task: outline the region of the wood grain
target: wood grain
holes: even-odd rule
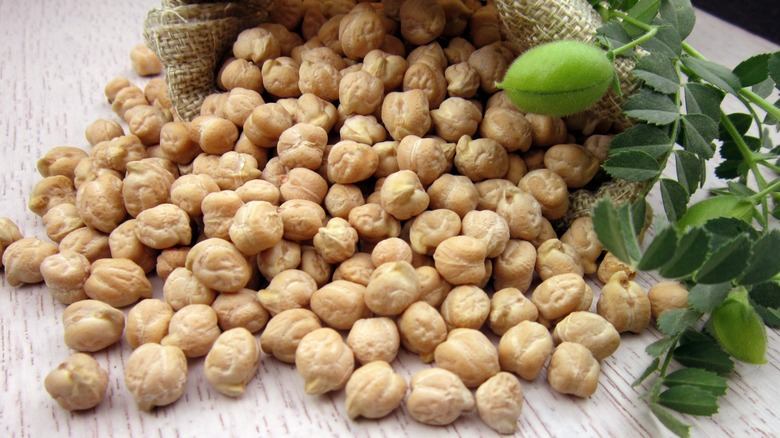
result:
[[[314,398],[306,395],[294,367],[264,356],[258,377],[251,382],[245,396],[234,400],[210,389],[203,376],[203,360],[189,360],[189,379],[184,397],[175,404],[146,413],[139,411],[124,386],[122,368],[131,348],[123,343],[93,355],[111,376],[106,400],[94,410],[74,414],[59,408],[43,389],[43,377],[71,353],[62,341],[60,317],[64,308],[40,285],[11,288],[0,275],[0,369],[0,435],[4,437],[37,437],[53,434],[83,437],[106,436],[353,436],[362,437],[431,436],[496,436],[473,412],[444,428],[427,427],[412,420],[403,408],[381,421],[346,420],[343,392]],[[0,84],[0,136],[2,140],[0,166],[0,215],[13,219],[27,236],[46,237],[40,219],[26,209],[27,198],[39,176],[35,167],[36,160],[52,147],[60,145],[87,147],[83,129],[96,118],[116,119],[101,90],[112,77],[126,76],[139,86],[145,82],[131,71],[128,53],[133,46],[141,42],[141,25],[147,10],[160,4],[151,0],[124,2],[89,0],[64,0],[56,2],[0,0]],[[669,435],[651,415],[631,383],[650,361],[643,349],[659,335],[651,330],[641,335],[625,335],[618,353],[603,362],[599,390],[587,401],[557,394],[547,385],[544,373],[534,382],[524,382],[525,406],[517,436],[652,437]],[[780,433],[780,419],[773,413],[780,400],[780,337],[773,330],[769,334],[769,363],[762,366],[738,365],[719,413],[712,418],[685,418],[694,425],[693,436],[771,436]],[[732,66],[747,54],[778,50],[776,46],[747,34],[703,13],[691,42],[706,55]],[[408,379],[416,371],[426,367],[412,354],[401,354],[393,367]],[[639,280],[645,287],[657,279],[644,274]],[[158,279],[155,294],[162,297]],[[654,193],[653,201],[659,210],[660,203]]]

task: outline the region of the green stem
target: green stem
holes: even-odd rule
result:
[[[748,200],[754,201],[760,199],[764,198],[771,193],[776,190],[780,189],[780,179],[776,179],[760,191],[749,197]]]
[[[721,123],[735,143],[743,158],[748,165],[755,178],[759,192],[763,192],[767,186],[767,182],[763,177],[757,164],[757,161],[754,157],[754,153],[751,151],[738,131],[726,114],[721,109]],[[768,223],[769,204],[765,196],[761,200],[764,223]]]
[[[706,60],[706,57],[705,57],[686,42],[683,42],[682,45],[683,50],[689,55],[699,59]]]
[[[617,17],[646,31],[643,35],[624,45],[610,51],[614,55],[618,55],[642,44],[656,35],[659,29],[655,26],[649,25],[643,22],[639,21],[620,11],[611,10],[613,17]]]
[[[780,108],[778,108],[763,98],[747,88],[744,88],[738,91],[740,95],[761,108],[776,119],[780,120]]]
[[[763,166],[776,172],[780,173],[780,166],[775,165],[765,160],[762,160],[757,163]]]

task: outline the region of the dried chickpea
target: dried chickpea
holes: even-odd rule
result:
[[[365,180],[374,174],[378,166],[378,155],[369,145],[348,140],[342,140],[335,144],[328,155],[327,168],[327,172],[328,180],[333,183],[350,184]]]
[[[491,305],[491,301],[486,292],[482,289],[476,286],[470,285],[461,285],[453,288],[446,296],[441,305],[440,311],[450,331],[456,328],[468,328],[477,330],[481,328],[489,316]]]
[[[231,57],[226,60],[221,66],[217,74],[216,83],[220,90],[231,91],[238,88],[252,90],[261,93],[264,91],[264,80],[261,68],[265,63],[257,64],[247,59]],[[270,59],[264,62],[271,61]]]
[[[266,280],[271,280],[282,271],[299,267],[301,260],[301,247],[299,243],[283,239],[271,248],[260,253],[257,257],[257,265],[261,273]]]
[[[358,70],[347,74],[342,78],[339,84],[339,99],[340,103],[339,108],[347,115],[357,114],[364,115],[370,115],[375,113],[382,103],[384,96],[384,85],[381,79],[364,70]]]
[[[423,188],[419,178],[416,173],[410,170],[400,170],[387,177],[381,189],[380,196],[381,205],[385,210],[399,220],[405,220],[418,215],[427,209],[430,200],[429,196]]]
[[[206,380],[218,391],[228,396],[237,397],[244,394],[247,384],[257,373],[260,360],[260,348],[257,341],[251,332],[240,326],[221,333],[206,356],[204,363],[204,369]]]
[[[270,317],[269,312],[264,308],[258,300],[255,291],[248,289],[243,289],[234,293],[225,293],[218,295],[212,304],[212,307],[217,314],[219,327],[224,331],[239,327],[245,328],[252,333],[258,332],[265,327]]]
[[[321,205],[328,191],[328,182],[321,175],[314,171],[309,169],[300,167],[291,169],[288,173],[280,178],[280,186],[279,188],[282,200],[286,201],[294,199],[301,199],[310,201]]]
[[[522,412],[523,402],[523,391],[520,382],[513,374],[505,372],[499,372],[479,386],[475,394],[476,405],[480,418],[489,426],[501,434],[514,434],[517,430],[517,422]]]
[[[77,353],[68,357],[56,368],[47,374],[44,380],[44,387],[49,394],[58,404],[62,408],[70,411],[91,409],[102,402],[108,385],[108,373],[100,367],[96,360],[84,353]]]
[[[447,82],[442,69],[438,69],[423,62],[411,63],[404,73],[403,84],[403,91],[408,91],[418,89],[423,91],[428,102],[429,109],[437,109],[445,99],[447,94]]]
[[[473,210],[463,215],[461,231],[463,235],[474,237],[483,241],[487,247],[487,258],[493,258],[499,257],[506,247],[510,239],[510,231],[505,219],[493,211],[487,210]]]
[[[132,219],[124,222],[114,229],[109,235],[108,243],[112,258],[124,258],[129,259],[137,264],[143,269],[145,273],[149,273],[155,268],[158,251],[143,244],[135,235],[135,226],[136,220]]]
[[[91,273],[84,285],[85,294],[95,300],[99,300],[114,307],[124,307],[134,303],[140,299],[152,297],[152,286],[146,275],[145,271],[136,263],[128,259],[115,259],[107,258],[94,261],[91,266]]]
[[[419,354],[422,361],[426,363],[433,361],[434,351],[437,346],[446,340],[447,334],[446,322],[439,312],[431,305],[423,301],[417,301],[409,306],[396,320],[401,343],[410,352]]]
[[[142,244],[155,249],[164,249],[179,245],[189,245],[192,239],[192,232],[189,215],[181,208],[173,204],[166,203],[144,210],[137,215],[134,230],[135,235]]]
[[[636,271],[634,268],[618,259],[615,255],[608,251],[605,255],[598,267],[597,276],[602,283],[606,283],[610,281],[611,277],[618,272],[624,272],[629,280],[633,280],[636,275]]]
[[[170,193],[171,203],[179,207],[191,217],[201,216],[204,213],[201,206],[206,196],[212,193],[219,192],[220,188],[211,176],[204,174],[190,174],[181,176],[171,186]]]
[[[454,285],[469,284],[476,284],[483,280],[486,274],[485,262],[487,247],[483,241],[470,236],[455,236],[446,239],[439,244],[434,252],[435,267],[445,280]]]
[[[420,301],[424,301],[434,307],[438,308],[441,304],[449,292],[452,290],[453,286],[444,279],[433,266],[422,265],[416,267],[417,274],[420,287]]]
[[[603,360],[614,353],[620,345],[620,335],[611,323],[598,314],[585,311],[576,311],[567,316],[556,325],[552,334],[555,343],[570,342],[579,343],[588,348],[596,360]]]
[[[208,304],[190,304],[176,311],[170,321],[167,335],[159,343],[164,346],[174,346],[180,348],[188,358],[202,357],[208,353],[221,332],[218,326],[218,321],[216,313]]]
[[[357,320],[371,316],[371,312],[366,305],[366,287],[362,285],[343,280],[336,280],[319,288],[311,295],[310,308],[326,325],[338,330],[350,330]]]
[[[390,237],[399,237],[401,230],[401,225],[399,221],[383,209],[381,205],[374,203],[369,203],[356,207],[351,210],[348,216],[349,223],[356,229],[360,238],[366,241],[375,243]]]
[[[255,107],[265,103],[261,95],[256,90],[239,87],[235,87],[229,93],[221,108],[221,115],[232,122],[238,127],[242,127],[246,120],[251,114]]]
[[[511,328],[523,321],[536,321],[538,317],[538,311],[535,305],[518,289],[509,287],[494,292],[490,300],[490,312],[488,318],[488,323],[491,330],[497,335],[502,336]]]
[[[11,243],[4,247],[2,258],[2,266],[4,266],[6,282],[12,287],[16,287],[26,283],[30,284],[42,282],[44,278],[41,272],[41,263],[49,256],[57,253],[58,249],[57,245],[35,238],[20,238],[17,240],[11,240]],[[14,239],[19,236],[14,234],[10,235]]]
[[[405,137],[410,135],[421,136],[425,135],[431,127],[431,120],[428,101],[424,91],[417,89],[400,92],[391,92],[386,95],[381,107],[381,119],[386,128],[393,139],[401,142]]]
[[[198,243],[191,248],[187,255],[185,267],[191,271],[199,281],[209,288],[222,292],[236,292],[244,288],[249,281],[252,271],[246,258],[233,244],[218,238],[209,238]]]
[[[340,76],[338,68],[327,62],[304,59],[299,68],[299,74],[298,87],[301,93],[311,93],[322,99],[333,101],[338,100],[339,96],[339,90]]]
[[[99,259],[110,258],[111,256],[109,240],[109,236],[89,227],[81,227],[71,232],[60,241],[59,247],[60,251],[72,250],[85,256],[91,263]],[[8,281],[8,271],[6,268],[6,278]]]
[[[298,308],[304,308],[309,306],[313,294],[318,289],[317,284],[310,274],[298,269],[290,269],[280,272],[270,280],[270,284],[265,289],[261,289],[257,294],[257,298],[264,308],[268,310],[272,316],[289,309]]]
[[[294,115],[294,119],[295,123],[309,123],[320,127],[328,133],[334,125],[337,119],[337,110],[334,104],[311,93],[303,93],[297,100]]]
[[[11,219],[4,217],[0,217],[0,267],[3,267],[2,259],[6,248],[14,242],[22,239],[23,236],[18,227]],[[73,205],[71,204],[61,204],[64,205]],[[47,227],[47,235],[48,233],[48,225]]]
[[[229,230],[233,222],[233,219],[238,211],[245,203],[235,191],[225,190],[210,193],[205,196],[201,204],[202,214],[203,212],[204,234],[208,237],[229,240]]]
[[[163,66],[160,60],[154,52],[149,47],[144,44],[139,44],[134,46],[130,53],[130,57],[133,69],[139,76],[152,76],[160,74],[163,70]]]
[[[359,10],[356,9],[345,15],[339,22],[338,37],[345,55],[351,58],[356,59],[363,58],[367,53],[380,47],[384,41],[385,33],[385,26],[380,14],[376,12],[373,8],[364,8]]]
[[[173,270],[166,279],[163,285],[163,294],[166,303],[170,305],[173,310],[177,311],[190,304],[202,304],[211,305],[214,301],[216,297],[215,291],[202,283],[197,279],[188,268],[180,267]]]
[[[330,219],[325,227],[321,227],[313,239],[314,246],[321,255],[323,259],[326,263],[339,263],[350,258],[355,253],[358,240],[358,232],[351,226],[347,220],[337,217]]]
[[[461,220],[457,213],[450,210],[442,209],[436,209],[423,212],[414,219],[411,226],[409,239],[411,247],[416,253],[420,254],[433,255],[439,244],[448,238],[456,236],[461,232]]]
[[[419,298],[419,285],[415,268],[409,263],[405,261],[396,261],[382,264],[373,271],[365,292],[365,303],[370,310],[378,315],[391,316],[400,314],[408,307]]]
[[[324,205],[327,211],[331,216],[340,218],[347,219],[351,210],[356,207],[365,204],[365,200],[359,187],[349,184],[339,184],[338,183],[330,186],[324,200]]]
[[[279,360],[288,363],[295,363],[295,353],[300,340],[307,334],[322,327],[318,318],[311,310],[299,308],[284,311],[272,317],[263,331],[260,338],[261,349],[267,354],[270,354]]]
[[[75,203],[76,199],[76,192],[73,181],[69,177],[62,175],[47,176],[41,180],[35,185],[29,198],[28,207],[32,212],[39,216],[43,216],[48,210],[57,205],[64,203]]]
[[[480,89],[487,93],[496,93],[498,89],[495,84],[502,80],[509,66],[507,61],[502,55],[498,46],[491,44],[477,49],[470,55],[467,61],[471,67],[475,69],[480,78]]]
[[[229,230],[230,239],[239,250],[246,255],[255,255],[275,245],[283,238],[283,224],[282,219],[274,205],[264,201],[250,201],[239,208],[236,212]]]
[[[238,128],[232,121],[212,115],[203,115],[195,118],[189,123],[188,129],[192,140],[198,143],[203,151],[210,154],[222,154],[232,151],[239,136]],[[252,115],[256,114],[253,110]],[[258,108],[262,107],[263,105],[258,106]]]
[[[363,318],[355,321],[349,331],[346,341],[347,345],[351,348],[357,361],[364,365],[368,364],[375,361],[383,361],[389,363],[393,362],[397,356],[400,344],[400,336],[395,321],[387,317],[374,317],[372,318]]]
[[[455,36],[449,40],[447,46],[442,49],[447,59],[449,65],[454,65],[468,61],[468,56],[476,50],[469,40],[460,36]]]
[[[498,353],[495,346],[483,333],[478,330],[466,328],[456,328],[449,332],[446,341],[437,346],[434,353],[436,365],[457,375],[463,382],[466,387],[472,388],[477,387],[500,371]]]
[[[400,405],[404,398],[408,388],[405,379],[394,371],[387,361],[378,360],[366,364],[354,372],[346,384],[346,408],[348,417],[354,419],[360,416],[367,418],[381,418],[386,416]]]
[[[568,188],[565,180],[556,173],[548,169],[544,168],[529,171],[526,175],[521,178],[518,184],[519,188],[533,195],[540,205],[543,216],[549,220],[556,220],[562,218],[564,214],[568,211],[569,205]]]
[[[272,18],[271,22],[262,23],[258,27],[268,30],[272,33],[279,44],[281,53],[284,56],[288,56],[293,48],[303,43],[301,36],[291,30],[281,22],[278,22]],[[291,5],[292,10],[284,13],[296,15],[301,13],[297,12],[301,6],[296,4]],[[273,9],[276,9],[287,6],[280,3]],[[271,16],[278,16],[283,15],[278,13],[272,13]],[[286,21],[290,19],[288,18],[283,20]],[[302,13],[299,18],[302,18]]]
[[[573,273],[565,273],[552,276],[535,288],[531,296],[531,300],[536,306],[539,312],[539,316],[549,321],[564,317],[572,312],[579,310],[588,310],[591,306],[593,298],[593,291],[585,282],[581,275]]]
[[[477,47],[482,47],[501,40],[500,23],[500,18],[496,7],[492,4],[486,6],[482,6],[473,13],[469,22],[469,40]]]
[[[151,162],[137,161],[127,163],[127,172],[122,185],[122,194],[125,208],[131,217],[136,217],[143,211],[170,201],[170,190],[176,178],[171,172],[164,168]]]
[[[400,87],[403,81],[404,74],[409,65],[408,61],[398,54],[394,54],[381,50],[372,50],[364,56],[362,70],[381,80],[383,84],[384,93],[388,93]]]
[[[115,100],[117,93],[123,89],[132,85],[128,78],[120,76],[112,79],[105,85],[104,90],[104,94],[106,97],[108,102],[111,103]]]
[[[187,123],[178,121],[172,121],[163,125],[160,132],[160,147],[166,157],[176,163],[185,164],[192,162],[202,151],[199,145],[190,138]]]
[[[281,54],[281,48],[278,41],[270,30],[259,27],[243,30],[237,37],[233,45],[233,53],[236,57],[248,60],[258,65],[262,65],[265,60],[279,57]]]
[[[112,102],[112,109],[120,118],[124,119],[125,113],[130,109],[136,106],[149,104],[142,89],[133,85],[129,85],[116,92],[115,96]]]
[[[550,356],[553,348],[553,340],[547,328],[537,322],[526,320],[508,329],[501,337],[498,347],[499,360],[501,370],[515,373],[525,380],[530,381],[536,379]]]
[[[297,199],[294,199],[283,202],[278,208],[278,212],[283,222],[284,238],[288,240],[299,241],[305,241],[313,238],[321,227],[325,224],[326,216],[324,209],[318,204],[309,200]]]
[[[290,168],[294,168],[301,167],[313,170],[319,168],[322,163],[327,141],[327,132],[319,126],[308,123],[298,123],[282,132],[279,138],[277,146],[278,155],[284,165]]]
[[[400,29],[401,33],[405,40],[414,45],[424,45],[434,40],[440,36],[444,30],[446,19],[444,10],[435,0],[407,0],[402,3],[399,10]]]
[[[647,294],[651,307],[651,315],[657,320],[665,311],[673,309],[680,309],[688,307],[688,291],[682,283],[675,281],[663,281],[654,284],[650,287]]]
[[[456,175],[445,173],[435,180],[428,188],[427,192],[430,197],[430,207],[433,209],[446,209],[454,212],[462,219],[470,212],[477,208],[479,199],[479,194],[473,182],[468,177],[461,175]]]
[[[67,305],[88,298],[84,290],[84,284],[89,276],[90,272],[91,264],[83,255],[70,251],[65,251],[48,256],[41,262],[40,269],[41,274],[49,290],[54,298],[61,303]]]
[[[387,132],[383,126],[378,122],[375,116],[371,115],[349,115],[345,120],[339,131],[341,140],[349,140],[370,145],[372,146],[377,143],[385,141],[387,137]]]
[[[507,173],[509,161],[507,152],[502,145],[494,140],[487,138],[472,139],[470,136],[463,136],[457,141],[454,163],[460,174],[469,177],[473,182],[477,182],[487,179],[503,177]]]
[[[345,280],[360,284],[364,286],[368,285],[372,273],[375,268],[373,264],[371,255],[364,252],[357,252],[351,257],[340,264],[335,270],[333,274],[333,280]]]
[[[247,182],[234,191],[245,204],[252,201],[264,201],[278,206],[281,196],[278,188],[270,182],[263,180],[252,180]]]
[[[509,187],[505,189],[499,200],[495,212],[505,219],[509,227],[511,239],[517,238],[527,240],[531,240],[537,237],[541,231],[542,219],[541,205],[531,194],[516,187]]]
[[[104,174],[99,176],[93,181],[88,182],[81,186],[77,192],[75,205],[79,212],[82,220],[86,225],[106,233],[113,231],[127,216],[122,195],[122,180],[118,177],[111,174]]]
[[[371,254],[372,262],[376,268],[385,263],[399,261],[404,261],[411,264],[413,259],[412,250],[408,243],[403,239],[396,237],[391,237],[377,243],[374,247]]]
[[[163,89],[167,91],[167,84],[164,77],[157,77],[149,80],[144,86],[144,94],[150,104],[154,104]],[[160,105],[158,108],[162,108]]]
[[[513,184],[518,184],[523,177],[528,173],[527,165],[523,159],[519,154],[515,153],[509,153],[508,158],[508,169],[506,173],[503,178],[509,181]]]
[[[150,146],[159,144],[160,140],[160,133],[163,125],[173,120],[169,111],[160,109],[151,105],[138,105],[125,112],[124,117],[128,125],[129,132],[140,140],[143,145]]]
[[[464,60],[464,61],[452,64],[444,70],[444,76],[447,83],[447,93],[452,98],[456,98],[469,99],[474,97],[479,90],[480,84],[480,76],[476,69]],[[465,135],[475,135],[476,131]]]
[[[406,407],[412,418],[419,422],[436,426],[444,426],[452,423],[464,413],[471,412],[475,406],[474,396],[455,373],[442,368],[430,368],[415,373],[410,382],[411,391],[406,402]]]
[[[299,75],[300,63],[289,57],[285,56],[266,60],[262,65],[262,85],[268,93],[279,98],[286,98],[297,97],[301,95],[301,91],[299,87]]]
[[[295,353],[295,362],[296,368],[304,380],[304,389],[307,394],[318,395],[343,388],[346,384],[354,369],[354,356],[350,348],[346,345],[337,331],[330,328],[320,328],[312,331],[301,338]]]
[[[530,113],[524,115],[531,126],[532,144],[537,147],[544,148],[554,145],[563,143],[569,134],[564,121],[559,117],[534,114]]]
[[[146,343],[135,349],[128,358],[124,370],[124,379],[125,385],[133,396],[136,403],[141,410],[150,411],[153,407],[169,405],[179,399],[186,389],[187,369],[187,358],[180,348],[173,346],[165,346],[154,343]]]
[[[73,180],[75,176],[75,169],[80,161],[88,156],[87,152],[77,147],[59,146],[51,149],[41,158],[37,161],[36,165],[37,169],[41,176],[46,177],[61,175]],[[93,130],[99,130],[96,126]],[[96,139],[99,134],[95,134]]]
[[[227,99],[228,95],[227,93],[218,92],[207,95],[204,99],[200,109],[200,116],[217,116],[221,115],[224,103]],[[197,130],[192,132],[193,140],[197,141],[197,136],[199,133]]]
[[[598,386],[598,379],[600,372],[600,367],[599,363],[585,346],[572,342],[563,342],[556,347],[551,358],[547,374],[548,381],[553,388],[560,393],[573,395],[584,398],[594,394]]]
[[[257,146],[269,148],[275,146],[281,134],[287,129],[294,125],[293,117],[280,103],[266,103],[256,107],[251,114],[246,120],[243,126],[243,131],[247,138]],[[232,144],[231,146],[228,150],[232,149]]]
[[[600,168],[598,160],[594,157],[585,149],[581,146],[576,144],[558,144],[549,148],[544,155],[544,163],[545,167],[560,175],[566,182],[569,188],[580,188],[586,185],[593,178]]]
[[[400,142],[391,140],[392,141],[384,141],[373,144],[372,147],[378,154],[378,166],[373,177],[380,178],[386,177],[400,169],[398,164],[397,151]]]
[[[588,216],[584,216],[573,221],[567,230],[561,237],[560,241],[574,248],[579,255],[583,265],[585,274],[594,274],[597,270],[596,261],[600,256],[603,251],[603,246],[599,241],[594,229],[592,219]],[[608,277],[604,282],[608,281]]]
[[[646,292],[638,283],[630,281],[624,271],[617,271],[603,287],[597,302],[597,312],[613,325],[618,332],[630,331],[636,333],[643,331],[649,324],[651,316],[651,304]]]
[[[68,347],[81,352],[95,352],[111,346],[120,340],[125,326],[125,316],[123,312],[101,301],[89,299],[69,304],[61,316],[64,329],[64,341]]]
[[[482,113],[476,106],[471,104],[465,99],[461,97],[449,97],[436,107],[432,106],[431,117],[434,129],[437,135],[447,141],[456,142],[464,135],[469,136],[475,135],[482,119]]]
[[[423,186],[429,186],[447,171],[448,161],[443,149],[441,141],[433,138],[422,138],[415,135],[408,135],[401,140],[397,149],[397,158],[399,169],[404,170],[411,170],[417,174]]]
[[[142,300],[132,307],[128,313],[126,319],[125,336],[128,343],[133,349],[147,343],[159,343],[167,333],[170,320],[174,313],[173,308],[168,304],[158,299],[150,299]]]
[[[338,12],[332,10],[328,13],[329,17],[317,32],[317,38],[321,41],[323,45],[339,55],[343,55],[342,45],[338,37],[340,22],[348,11]],[[352,2],[345,2],[344,6],[348,7],[352,6]]]
[[[571,246],[556,239],[549,239],[543,243],[537,248],[536,271],[542,281],[559,274],[568,273],[573,273],[581,276],[584,275],[583,265],[578,252]]]
[[[186,263],[186,257],[190,249],[189,247],[175,247],[173,248],[168,248],[161,251],[157,258],[155,270],[158,276],[164,282],[173,270],[178,267],[184,267]]]

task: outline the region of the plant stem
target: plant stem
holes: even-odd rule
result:
[[[739,90],[739,94],[751,102],[755,104],[774,117],[780,121],[780,108],[778,108],[763,98],[747,88],[742,88],[744,89]]]
[[[776,190],[780,189],[780,178],[775,180],[760,191],[756,193],[748,198],[750,200],[757,200],[765,197],[769,194]]]

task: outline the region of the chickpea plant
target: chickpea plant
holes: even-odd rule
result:
[[[635,383],[636,387],[653,377],[643,394],[657,418],[676,435],[688,436],[690,427],[671,412],[709,416],[718,411],[717,397],[726,394],[728,373],[734,368],[734,359],[753,364],[766,363],[766,326],[780,328],[780,259],[775,255],[780,245],[780,232],[773,221],[780,218],[780,147],[775,144],[780,115],[780,101],[771,102],[780,87],[780,52],[754,55],[732,70],[709,60],[684,41],[695,25],[695,13],[689,0],[588,0],[606,22],[597,32],[597,47],[566,42],[549,44],[527,52],[538,65],[556,66],[562,73],[577,71],[580,84],[562,83],[570,74],[526,77],[528,72],[511,66],[502,84],[516,105],[539,111],[537,93],[544,93],[547,114],[569,114],[596,101],[608,87],[599,81],[608,75],[618,80],[611,68],[602,68],[602,59],[634,58],[633,74],[638,82],[638,90],[625,98],[622,110],[635,124],[613,138],[604,169],[612,177],[644,184],[645,194],[658,185],[667,219],[657,220],[655,237],[642,251],[637,235],[644,225],[646,199],[620,205],[607,198],[598,202],[592,213],[594,227],[605,248],[632,268],[645,271],[657,270],[663,277],[680,281],[689,291],[687,307],[668,310],[657,318],[657,324],[664,337],[646,348],[653,361]],[[691,196],[705,184],[706,167],[717,153],[721,159],[714,170],[718,179],[704,200],[693,202]],[[744,112],[727,114],[721,106],[726,96],[744,105]],[[677,179],[660,177],[673,155]],[[670,361],[678,361],[684,368],[669,373]],[[562,52],[571,53],[570,61],[561,60]],[[574,93],[550,92],[558,87]],[[521,67],[527,62],[522,58],[515,63]],[[595,67],[579,68],[591,62]]]

